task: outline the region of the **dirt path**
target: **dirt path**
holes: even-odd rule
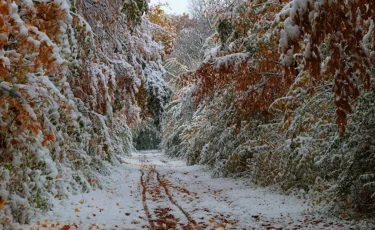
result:
[[[180,230],[227,229],[239,230],[246,229],[346,229],[346,225],[339,221],[326,218],[311,211],[311,206],[302,197],[285,196],[266,188],[257,187],[247,179],[217,178],[211,178],[209,169],[202,166],[187,166],[181,161],[168,159],[165,155],[156,151],[135,153],[130,157],[123,158],[123,165],[114,168],[110,177],[100,177],[105,188],[100,190],[95,188],[89,193],[74,195],[68,199],[63,200],[51,211],[35,218],[32,224],[22,229],[57,229],[70,230],[77,229],[84,230],[89,229],[114,230],[118,229],[129,230],[149,229],[153,230],[182,229]]]
[[[144,211],[147,217],[150,229],[176,229],[178,225],[181,229],[200,229],[197,224],[188,213],[188,212],[181,207],[173,198],[169,190],[173,189],[165,179],[161,179],[160,173],[152,166],[145,174],[146,169],[141,169],[141,174],[142,196]],[[164,205],[164,207],[159,207],[153,210],[155,218],[151,215],[148,206],[147,202],[153,202],[159,204],[163,203],[167,203],[169,205]],[[171,212],[173,208],[175,211],[179,210],[183,216],[187,219],[187,223],[183,223],[180,218],[176,218]]]
[[[148,160],[146,155],[140,158],[140,170],[141,174],[140,179],[140,183],[142,190],[142,200],[144,212],[149,225],[148,227],[153,230],[175,229],[192,230],[201,230],[205,229],[213,223],[216,223],[211,229],[226,228],[225,224],[226,220],[222,220],[225,223],[218,223],[220,220],[208,219],[200,218],[199,221],[195,220],[190,214],[191,210],[187,210],[183,207],[187,206],[186,202],[190,203],[194,200],[200,199],[199,198],[197,193],[191,193],[188,189],[183,186],[170,181],[166,177],[166,175],[159,172],[158,168],[163,168],[166,166],[164,165],[147,164],[153,160]],[[158,208],[151,209],[148,207],[157,207]]]

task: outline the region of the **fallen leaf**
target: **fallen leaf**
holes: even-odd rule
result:
[[[75,212],[79,212],[81,211],[77,208],[75,208],[74,210]]]
[[[65,225],[58,230],[70,230],[71,226],[69,225]]]
[[[222,224],[218,224],[216,225],[210,229],[214,230],[219,229],[220,229],[224,228],[225,230],[226,225]]]

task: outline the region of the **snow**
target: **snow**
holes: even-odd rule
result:
[[[105,186],[101,189],[95,189],[91,192],[73,195],[67,200],[55,201],[53,210],[46,213],[40,213],[32,220],[32,224],[23,226],[26,228],[46,226],[50,229],[58,229],[65,225],[69,225],[73,229],[88,229],[97,227],[101,229],[147,229],[154,220],[159,218],[163,221],[179,222],[173,229],[180,229],[184,226],[203,227],[208,230],[213,227],[225,229],[240,229],[252,227],[258,229],[269,227],[282,228],[293,228],[299,226],[308,229],[322,227],[334,229],[338,226],[336,220],[324,218],[313,212],[313,208],[307,201],[300,197],[283,195],[268,188],[260,188],[245,178],[240,179],[224,178],[211,178],[211,173],[206,166],[186,166],[183,161],[169,159],[162,153],[158,151],[135,152],[129,157],[122,158],[122,164],[113,168],[110,177],[101,176],[97,177]],[[146,199],[144,204],[142,190],[146,188]]]
[[[311,44],[309,41],[308,44],[306,46],[304,54],[304,57],[308,59],[311,58],[312,53],[311,50]]]
[[[290,48],[284,56],[282,60],[282,65],[285,66],[290,66],[293,62],[293,50],[291,49]]]
[[[307,8],[307,5],[310,0],[294,0],[292,4],[292,7],[290,12],[290,16],[295,19],[297,12],[299,16],[302,17]]]
[[[25,25],[24,21],[23,21],[18,13],[18,5],[14,2],[11,4],[9,4],[9,12],[12,19],[17,23],[20,28],[20,34],[26,36],[28,35],[28,30]]]
[[[235,54],[230,54],[222,57],[218,57],[216,61],[215,62],[214,68],[218,69],[223,67],[228,68],[231,66],[234,66],[234,69],[237,70],[240,65],[249,58],[249,54],[245,53],[233,53]]]
[[[362,43],[362,47],[364,51],[367,56],[370,56],[371,50],[370,48],[371,44],[371,40],[374,38],[371,38],[372,33],[374,29],[374,22],[375,21],[371,20],[371,23],[368,31],[363,38]]]
[[[27,7],[31,9],[32,7],[33,9],[33,1],[31,0],[23,0],[23,2]]]
[[[295,25],[291,18],[287,18],[284,22],[284,28],[287,35],[290,40],[295,40],[299,37],[300,33],[298,25]]]
[[[283,51],[287,50],[288,48],[288,39],[287,34],[285,30],[281,30],[280,33],[280,38],[279,43],[282,50]]]

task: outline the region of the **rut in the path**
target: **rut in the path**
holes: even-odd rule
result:
[[[171,188],[166,181],[162,178],[157,170],[153,167],[149,167],[147,174],[145,174],[144,169],[141,169],[141,174],[140,183],[142,187],[142,199],[144,211],[149,223],[150,229],[155,230],[172,229],[176,229],[178,225],[181,229],[188,230],[200,230],[204,228],[198,226],[196,222],[189,214],[185,209],[174,200],[172,195],[169,189]],[[168,207],[155,209],[153,212],[157,218],[153,219],[149,208],[147,204],[148,199],[154,202],[160,202],[164,201],[167,197],[167,201],[180,210],[183,215],[185,216],[189,223],[185,224],[179,223],[180,220],[170,213],[171,209]],[[161,188],[163,188],[165,194],[162,194]],[[146,175],[146,180],[144,179]]]
[[[189,226],[194,227],[194,229],[202,229],[198,227],[196,221],[194,221],[190,215],[177,203],[174,200],[172,196],[169,191],[168,187],[164,180],[161,180],[160,178],[160,174],[154,169],[155,172],[157,176],[157,179],[159,183],[164,189],[168,197],[169,201],[179,209],[185,216],[188,220],[189,222]]]
[[[152,220],[152,217],[149,211],[147,204],[147,197],[146,192],[147,194],[147,188],[143,178],[144,177],[144,173],[141,169],[141,176],[140,181],[142,188],[142,196],[143,208],[149,224],[151,229],[154,229],[155,227],[155,226]]]

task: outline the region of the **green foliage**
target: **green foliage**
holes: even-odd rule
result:
[[[357,110],[349,119],[348,132],[351,135],[346,135],[345,139],[343,140],[339,150],[343,156],[341,163],[341,172],[338,179],[338,194],[341,199],[349,199],[351,203],[350,205],[358,211],[364,213],[373,212],[375,208],[375,155],[375,92],[369,92],[361,95],[357,102]]]
[[[301,190],[313,195],[316,203],[327,202],[341,212],[354,211],[360,214],[373,214],[375,210],[375,103],[374,28],[372,1],[366,1],[368,8],[361,2],[349,2],[344,6],[336,1],[267,1],[235,1],[230,7],[220,10],[217,16],[216,33],[206,40],[210,43],[205,55],[205,59],[197,69],[177,77],[172,100],[166,108],[166,118],[163,123],[163,146],[168,156],[184,158],[188,164],[203,164],[211,166],[214,176],[250,175],[255,182],[266,186],[275,184],[285,191]],[[356,17],[341,18],[355,12]],[[323,22],[324,30],[317,29]],[[333,27],[336,22],[342,25]]]
[[[136,128],[134,129],[133,130],[133,143],[134,147],[138,150],[148,150],[159,149],[159,147],[161,140],[161,136],[160,132],[155,124],[155,120],[154,122],[153,119],[144,119],[139,123],[138,123]]]
[[[129,23],[132,23],[132,25],[139,25],[142,21],[142,17],[148,10],[148,1],[146,0],[128,0],[130,1],[125,1],[124,4],[122,11],[125,15]]]

